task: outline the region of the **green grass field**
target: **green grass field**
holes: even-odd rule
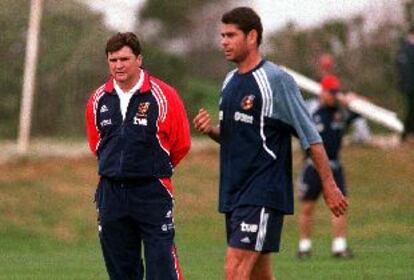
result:
[[[107,279],[96,234],[96,217],[93,201],[94,188],[97,182],[95,160],[91,158],[74,159],[50,158],[46,159],[21,159],[0,165],[0,279]],[[330,235],[329,212],[321,201],[315,221],[314,244],[314,256],[309,261],[298,261],[295,257],[298,237],[295,216],[287,217],[284,229],[281,252],[273,259],[275,275],[281,279],[414,279],[414,148],[408,146],[390,150],[381,150],[367,147],[351,146],[345,149],[343,155],[346,169],[351,202],[349,221],[349,242],[356,255],[355,259],[343,261],[330,258]],[[223,279],[223,265],[225,248],[223,218],[217,212],[217,179],[218,173],[217,148],[205,148],[191,153],[178,169],[174,179],[176,190],[176,214],[178,251],[186,280],[210,280]],[[298,152],[295,156],[294,169],[297,174],[301,156]]]

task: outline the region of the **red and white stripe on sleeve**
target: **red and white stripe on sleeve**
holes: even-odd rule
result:
[[[86,108],[86,123],[87,135],[89,146],[93,154],[96,155],[99,144],[101,139],[97,124],[97,109],[99,100],[105,92],[105,84],[104,86],[99,87],[96,91],[92,93],[88,101]]]
[[[189,122],[187,116],[184,105],[175,89],[155,78],[151,77],[151,84],[152,92],[159,106],[159,115],[157,125],[158,129],[157,136],[161,146],[169,155],[171,162],[174,167],[183,159],[190,149],[191,142]]]

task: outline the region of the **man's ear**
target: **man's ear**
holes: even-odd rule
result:
[[[140,53],[137,57],[137,62],[138,60],[139,67],[141,67],[143,63],[143,57]]]
[[[254,29],[252,29],[252,30],[248,32],[247,36],[248,44],[251,45],[257,45],[258,34],[256,30]]]

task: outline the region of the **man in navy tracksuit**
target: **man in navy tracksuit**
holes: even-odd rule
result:
[[[339,155],[344,135],[349,125],[360,116],[340,106],[340,101],[344,106],[351,98],[356,98],[352,92],[345,95],[339,94],[340,86],[339,80],[333,75],[326,75],[321,81],[322,92],[320,94],[319,101],[312,100],[308,102],[308,108],[310,112],[323,141],[329,159],[329,163],[333,173],[336,182],[342,193],[346,196],[347,192],[345,182],[342,166],[339,160]],[[322,191],[321,181],[314,164],[311,158],[307,155],[304,161],[304,165],[301,173],[299,187],[300,187],[299,194],[302,204],[301,211],[299,215],[299,227],[300,235],[298,257],[302,259],[310,257],[312,245],[311,240],[311,235],[313,220],[313,215],[317,200]],[[352,251],[347,247],[346,235],[347,219],[345,214],[339,217],[332,216],[332,225],[334,238],[332,242],[332,256],[340,258],[349,258],[353,256]]]
[[[106,52],[111,78],[92,94],[86,107],[86,118],[89,146],[98,159],[100,180],[96,193],[96,202],[99,219],[99,235],[104,258],[108,273],[111,280],[143,280],[144,270],[141,253],[143,244],[146,279],[157,280],[179,280],[183,278],[174,243],[175,228],[173,206],[173,187],[170,179],[174,168],[187,153],[190,147],[190,138],[188,121],[183,104],[178,94],[172,87],[157,79],[141,68],[142,60],[140,44],[135,34],[129,32],[116,34],[107,41]]]
[[[228,247],[226,255],[225,274],[227,280],[272,280],[271,261],[271,252],[278,252],[284,214],[293,214],[292,168],[291,163],[291,135],[298,135],[304,149],[308,151],[317,164],[318,170],[323,178],[324,194],[328,205],[337,216],[342,215],[346,210],[347,202],[335,184],[320,137],[305,107],[297,86],[291,77],[276,65],[262,58],[258,49],[261,42],[262,28],[260,18],[251,8],[240,7],[223,14],[221,30],[222,45],[226,59],[236,63],[237,68],[227,75],[222,88],[220,100],[220,126],[212,127],[209,113],[202,108],[194,120],[195,128],[220,143],[220,174],[219,211],[225,214]]]

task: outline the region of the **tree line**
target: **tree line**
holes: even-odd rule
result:
[[[90,11],[78,1],[45,0],[41,34],[39,60],[33,117],[32,135],[44,137],[82,137],[84,133],[84,107],[91,91],[106,80],[108,74],[104,49],[107,38],[114,33],[103,25],[101,16]],[[143,43],[144,68],[178,88],[185,102],[190,118],[194,116],[200,106],[205,106],[216,114],[221,80],[232,66],[225,62],[220,51],[218,30],[222,11],[235,5],[232,1],[220,1],[182,0],[172,1],[148,0],[140,15],[140,20],[134,31],[139,35]],[[305,29],[289,24],[266,37],[265,47],[266,57],[279,64],[283,64],[311,77],[316,77],[315,61],[322,52],[331,52],[337,59],[337,71],[346,87],[367,96],[377,103],[401,113],[401,99],[395,85],[394,59],[403,31],[402,25],[385,20],[367,32],[363,15],[349,19],[327,21],[319,26]],[[0,104],[0,139],[16,138],[20,104],[26,35],[30,1],[1,0],[0,5],[0,24],[6,27],[1,31],[0,50],[1,67],[0,72],[0,84],[4,87]]]

